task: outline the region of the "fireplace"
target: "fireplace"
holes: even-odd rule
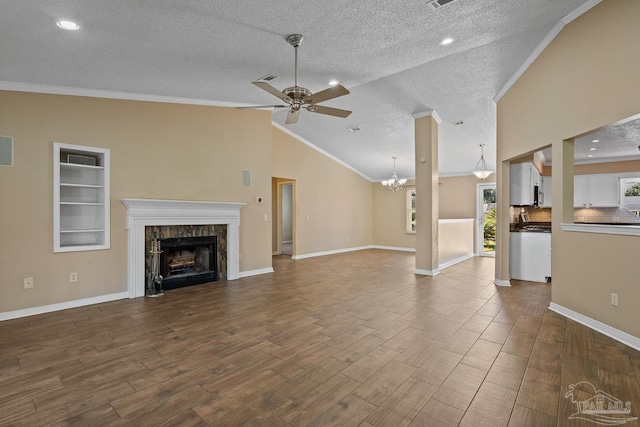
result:
[[[226,238],[226,258],[220,262],[221,251],[218,251],[218,264],[220,276],[228,280],[234,280],[240,278],[239,265],[239,244],[240,210],[244,203],[144,199],[126,199],[121,200],[127,209],[127,216],[126,225],[128,237],[128,272],[127,287],[130,298],[141,297],[145,295],[145,287],[147,274],[145,268],[148,253],[145,249],[145,229],[150,226],[226,225]],[[177,236],[157,236],[160,238]]]
[[[165,290],[211,282],[219,280],[219,275],[217,249],[217,236],[207,236],[205,237],[182,237],[161,239],[160,243],[162,252],[160,258],[160,273],[163,277],[163,286]]]

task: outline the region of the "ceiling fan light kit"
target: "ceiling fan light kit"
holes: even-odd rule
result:
[[[476,163],[475,169],[473,172],[474,175],[481,180],[487,178],[494,171],[488,170],[487,171],[486,164],[484,157],[484,148],[485,144],[480,144],[481,150],[481,157],[477,164]]]
[[[270,85],[264,78],[251,83],[277,97],[288,105],[276,105],[249,107],[239,107],[242,108],[289,108],[289,112],[285,120],[285,124],[293,124],[298,121],[300,110],[305,109],[310,112],[344,118],[348,117],[351,113],[351,111],[317,105],[319,103],[351,93],[344,86],[337,84],[314,94],[306,88],[298,86],[298,48],[304,38],[302,34],[291,34],[286,39],[289,44],[294,47],[295,53],[295,62],[294,85],[281,91]]]
[[[381,181],[383,187],[393,192],[397,192],[405,186],[407,179],[398,179],[396,172],[395,162],[397,158],[396,156],[393,157],[394,165],[393,174],[391,179]]]

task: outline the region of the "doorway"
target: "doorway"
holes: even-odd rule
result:
[[[295,214],[295,181],[290,179],[277,178],[273,178],[272,188],[273,196],[273,211],[274,224],[272,242],[273,255],[287,255],[292,256],[295,252]]]
[[[281,226],[281,254],[292,255],[293,238],[292,215],[292,183],[280,183],[281,199],[280,198],[281,206],[281,216],[280,220]]]
[[[481,256],[495,257],[496,233],[496,183],[477,183],[476,232],[476,253]]]

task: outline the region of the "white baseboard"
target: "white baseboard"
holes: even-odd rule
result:
[[[412,252],[416,252],[416,248],[407,248],[390,246],[376,245],[372,245],[371,248],[375,249],[390,250],[397,251]]]
[[[446,268],[467,260],[474,257],[476,255],[472,253],[460,257],[449,261],[448,261],[442,264],[439,264],[438,269],[438,270],[442,270]]]
[[[272,267],[267,267],[269,268],[266,268],[251,270],[239,272],[239,278],[243,278],[253,276],[271,273],[275,272],[274,271]]]
[[[510,280],[503,280],[495,278],[494,280],[494,284],[498,286],[504,286],[508,287],[511,286]]]
[[[0,321],[25,317],[35,315],[58,311],[85,306],[111,301],[129,298],[129,292],[123,292],[87,298],[48,305],[0,313]]]
[[[371,245],[367,245],[369,246],[364,246],[348,248],[313,253],[293,255],[291,258],[295,260],[302,259],[330,255],[350,252],[375,248]]]
[[[432,270],[416,269],[414,272],[415,274],[420,275],[430,276],[434,276],[440,273],[440,269]]]
[[[566,317],[584,325],[607,336],[628,346],[640,351],[640,338],[634,336],[605,324],[601,322],[562,306],[551,302],[549,308],[551,310]]]

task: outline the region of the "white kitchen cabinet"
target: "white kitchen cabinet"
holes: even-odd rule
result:
[[[540,282],[544,283],[551,274],[551,233],[531,232],[512,232],[510,235],[510,274],[512,279]]]
[[[538,171],[532,163],[522,163],[518,164],[512,164],[510,170],[510,204],[517,206],[529,206],[534,204],[536,194],[535,193],[534,187],[540,185],[540,175]]]
[[[619,206],[620,189],[619,184],[619,176],[616,174],[595,174],[593,175],[578,175],[574,176],[574,207],[578,208],[615,207]]]
[[[109,249],[110,245],[110,193],[109,189],[110,175],[110,150],[104,149],[66,144],[54,142],[54,173],[53,204],[54,252],[62,252]]]
[[[581,207],[588,207],[588,196],[587,192],[588,184],[587,175],[574,175],[574,207],[578,208]]]
[[[549,208],[552,206],[552,176],[543,176],[540,178],[541,182],[539,189],[539,206]]]

